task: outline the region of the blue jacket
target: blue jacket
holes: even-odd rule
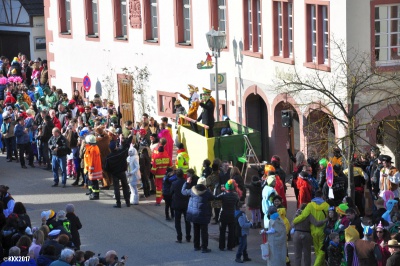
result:
[[[27,132],[24,132],[24,126],[23,126],[18,123],[17,123],[14,129],[14,134],[16,138],[16,144],[24,144],[29,143],[30,140],[29,135]]]
[[[235,217],[238,217],[238,222],[241,228],[241,236],[248,235],[252,224],[247,218],[246,214],[243,211],[237,210],[235,212]]]
[[[171,175],[168,173],[164,176],[163,181],[162,194],[163,196],[167,196],[171,195],[171,188],[172,182],[173,182],[178,179],[177,178],[176,174],[172,173],[172,175]]]
[[[211,219],[212,214],[211,210],[212,210],[210,202],[212,200],[215,198],[212,194],[204,185],[200,184],[194,186],[190,189],[186,188],[189,183],[185,183],[182,188],[182,195],[190,196],[187,212],[186,219],[187,221],[199,224],[209,224]]]

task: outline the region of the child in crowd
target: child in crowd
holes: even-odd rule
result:
[[[165,212],[166,220],[170,221],[174,219],[174,211],[171,206],[172,202],[171,188],[172,182],[173,182],[178,179],[175,172],[172,168],[168,167],[166,173],[163,179],[162,192],[163,198],[165,202]]]
[[[261,187],[262,182],[258,176],[254,175],[253,177],[252,175],[252,180],[251,184],[245,184],[245,186],[249,191],[249,196],[247,200],[247,204],[252,215],[251,219],[253,223],[252,229],[261,228],[261,211],[260,211],[262,196],[262,185]]]
[[[235,261],[239,263],[243,263],[245,261],[250,261],[252,260],[248,257],[247,248],[247,236],[249,233],[249,228],[251,228],[252,224],[248,219],[245,212],[246,212],[246,205],[241,202],[239,203],[240,209],[235,211],[235,216],[237,220],[237,225],[236,223],[239,240],[239,246],[236,254],[236,258]],[[241,258],[243,254],[243,261]]]
[[[328,265],[331,266],[340,266],[343,258],[342,251],[342,250],[340,246],[340,241],[339,234],[335,232],[334,232],[329,235],[330,241],[328,249],[327,248],[328,254]]]

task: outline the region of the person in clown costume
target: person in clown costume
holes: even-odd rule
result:
[[[175,93],[178,94],[183,98],[183,99],[188,101],[189,105],[189,111],[191,106],[191,105],[194,100],[195,102],[195,99],[199,99],[198,88],[193,85],[189,84],[188,83],[189,97],[184,95],[184,94],[177,92]],[[196,116],[193,117],[193,119],[196,119],[197,117],[197,113]]]
[[[274,188],[276,184],[276,178],[274,173],[273,175],[269,175],[265,180],[265,186],[263,187],[262,194],[262,203],[261,201],[262,206],[262,210],[264,214],[264,228],[268,230],[269,225],[268,210],[270,206],[273,206],[273,198],[278,194],[275,190]]]
[[[202,113],[201,113],[197,119],[198,123],[200,120],[201,122],[209,127],[208,132],[208,136],[209,138],[214,137],[214,134],[213,129],[215,120],[214,115],[215,104],[211,99],[211,90],[204,88],[203,89],[203,93],[200,105],[203,109]],[[205,136],[205,132],[204,127],[202,131],[203,131],[202,135]],[[195,100],[198,101],[200,100]]]
[[[315,194],[315,198],[309,203],[307,205],[300,215],[296,217],[293,221],[294,225],[299,223],[306,219],[310,214],[312,217],[316,222],[318,222],[325,220],[329,209],[329,204],[325,202],[322,196],[322,192],[318,190]],[[311,223],[310,227],[311,235],[313,239],[313,243],[315,252],[315,261],[314,266],[320,266],[325,265],[325,252],[321,250],[325,239],[324,226],[318,227]]]

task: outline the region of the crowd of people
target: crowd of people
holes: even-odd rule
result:
[[[71,185],[85,187],[90,200],[99,200],[101,189],[108,190],[113,185],[116,202],[115,208],[121,208],[124,201],[127,207],[139,204],[140,200],[138,189],[142,189],[144,198],[155,195],[155,205],[159,207],[164,199],[165,205],[165,220],[174,220],[178,244],[183,242],[182,221],[183,216],[186,242],[192,241],[192,227],[194,250],[209,254],[208,241],[208,227],[211,221],[219,226],[219,251],[231,251],[238,245],[235,261],[241,263],[251,260],[247,252],[247,237],[251,228],[258,229],[268,238],[268,265],[311,265],[311,246],[315,247],[315,265],[385,265],[399,265],[400,249],[400,213],[398,208],[400,173],[392,164],[392,157],[378,153],[380,149],[372,148],[370,154],[363,154],[354,159],[353,165],[355,197],[348,195],[348,168],[339,148],[335,148],[331,158],[308,158],[300,151],[293,155],[287,143],[288,155],[293,162],[292,185],[296,196],[297,210],[294,217],[287,217],[286,174],[277,155],[253,176],[249,184],[245,184],[239,169],[228,162],[215,158],[212,162],[205,157],[200,177],[190,166],[190,155],[183,144],[173,140],[172,126],[165,116],[159,123],[145,112],[134,127],[133,121],[120,122],[122,117],[112,101],[104,103],[97,94],[92,101],[85,100],[77,90],[71,99],[60,89],[49,87],[46,61],[27,62],[22,54],[9,64],[8,59],[2,57],[0,84],[1,125],[2,151],[6,153],[7,162],[17,161],[23,169],[27,168],[25,158],[29,167],[42,167],[53,172],[53,187],[66,187],[68,178],[74,181]],[[79,230],[81,225],[71,204],[57,214],[51,210],[42,212],[42,228],[33,228],[22,204],[14,202],[6,186],[0,186],[3,211],[2,242],[4,254],[28,254],[39,264],[40,259],[51,257],[70,264],[73,259],[77,265],[101,265],[102,261],[94,261],[93,254],[80,251]],[[203,88],[203,94],[199,98],[193,85],[189,85],[190,97],[180,96],[189,102],[188,113],[179,101],[174,102],[178,112],[191,118],[191,128],[197,132],[196,120],[209,126],[208,136],[212,137],[214,121],[213,114],[215,106],[209,90]],[[334,175],[332,187],[327,182],[326,169],[329,163],[333,165]],[[286,241],[293,241],[295,257],[294,262],[289,260]],[[116,265],[109,261],[116,256],[115,251],[111,251],[106,257],[105,265]],[[178,147],[177,156],[173,158],[174,145]],[[252,216],[249,220],[246,215],[247,207]],[[199,106],[204,110],[197,116]]]

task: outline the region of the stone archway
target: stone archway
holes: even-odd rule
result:
[[[261,136],[261,146],[262,144],[261,150],[262,152],[261,157],[261,161],[269,157],[269,149],[268,144],[269,140],[268,133],[268,115],[267,106],[265,102],[261,96],[257,94],[249,94],[245,99],[245,116],[246,126],[254,129],[259,131]]]
[[[316,156],[318,158],[327,157],[329,153],[335,144],[335,128],[334,124],[327,114],[320,110],[313,110],[309,112],[307,118],[307,122],[303,129],[305,137],[307,141],[307,154]]]

